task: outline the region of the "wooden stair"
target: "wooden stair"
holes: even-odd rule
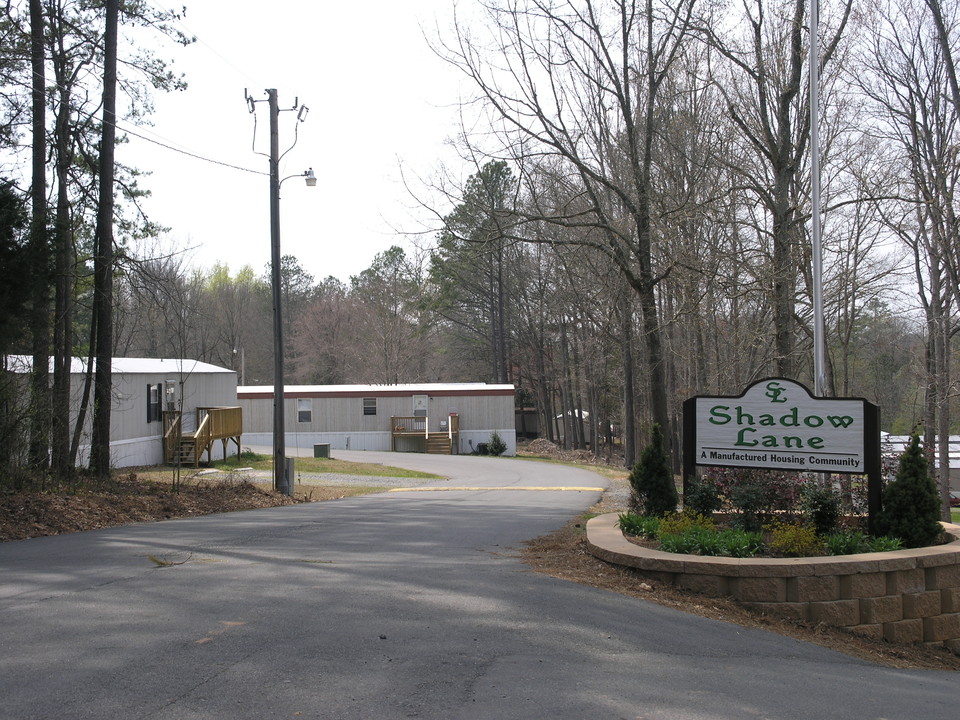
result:
[[[185,465],[197,466],[196,447],[195,438],[191,435],[186,435],[180,438],[179,446],[176,449],[176,456],[172,464],[177,464],[181,466],[187,466]]]
[[[447,432],[429,433],[426,441],[426,445],[425,449],[427,454],[444,454],[448,455],[452,454],[451,441]]]

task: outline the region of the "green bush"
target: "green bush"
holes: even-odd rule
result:
[[[660,518],[649,516],[643,516],[628,512],[619,515],[618,526],[624,534],[654,539],[658,536],[660,524]]]
[[[675,511],[678,500],[677,490],[664,444],[664,440],[660,426],[655,424],[652,431],[651,443],[643,451],[639,460],[634,466],[630,474],[629,479],[632,489],[632,501],[635,509],[646,515],[659,516]]]
[[[826,549],[825,541],[816,533],[816,529],[811,524],[792,522],[774,521],[764,527],[771,534],[767,545],[773,553],[788,557],[806,557],[823,555]]]
[[[828,555],[845,555],[869,552],[870,545],[868,536],[860,530],[848,531],[830,533],[825,538]]]
[[[832,533],[825,538],[828,555],[845,555],[875,552],[887,552],[902,549],[903,545],[902,541],[898,538],[883,536],[871,538],[861,531],[856,530],[852,531],[844,531]]]
[[[749,557],[757,554],[762,548],[762,536],[758,533],[750,533],[738,530],[730,530],[718,531],[711,527],[694,525],[679,533],[668,534],[660,533],[660,549],[669,552],[707,556]]]
[[[722,538],[726,551],[722,554],[734,557],[750,557],[759,553],[764,547],[761,533],[730,529],[719,534]]]
[[[668,535],[683,534],[694,528],[712,531],[716,532],[716,527],[713,519],[699,514],[688,512],[681,513],[671,513],[663,516],[660,523],[659,530],[660,535]]]
[[[716,483],[712,478],[704,477],[699,479],[691,478],[684,496],[684,509],[703,515],[708,516],[722,508],[723,502]]]
[[[732,521],[736,527],[749,531],[758,531],[762,525],[761,512],[764,506],[764,491],[755,484],[750,483],[735,486],[731,489],[730,500],[736,514]]]
[[[494,431],[491,435],[487,448],[490,455],[496,456],[500,456],[507,450],[507,446],[501,437],[498,432]]]
[[[819,535],[827,535],[835,529],[841,516],[841,504],[839,496],[835,493],[832,487],[822,487],[813,482],[802,486],[800,493],[800,508],[804,517],[814,528]]]
[[[721,497],[736,515],[733,521],[736,526],[753,531],[758,531],[764,519],[785,515],[791,516],[798,512],[800,489],[805,483],[803,475],[799,473],[743,468],[712,468],[707,477],[716,484]]]
[[[884,536],[871,538],[869,541],[869,552],[887,552],[903,549],[903,543],[900,538]]]
[[[698,554],[704,546],[709,544],[709,540],[705,540],[704,536],[716,535],[701,528],[699,529],[690,529],[685,532],[677,534],[664,534],[660,536],[660,550],[667,552],[683,554]]]
[[[941,506],[940,497],[933,479],[929,477],[927,461],[921,448],[919,436],[914,435],[909,446],[901,457],[896,476],[884,489],[882,497],[882,510],[878,515],[876,523],[878,534],[900,538],[906,547],[922,547],[935,543],[943,531],[939,523]]]

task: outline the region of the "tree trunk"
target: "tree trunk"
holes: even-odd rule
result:
[[[57,202],[55,228],[55,259],[54,366],[51,458],[54,469],[60,477],[71,475],[76,463],[70,459],[70,396],[73,323],[73,263],[74,257],[68,185],[68,174],[72,160],[72,149],[69,129],[71,94],[65,72],[55,71],[60,98],[56,122],[56,160]]]
[[[112,281],[113,263],[114,163],[115,137],[119,0],[105,0],[106,20],[104,38],[104,51],[103,123],[99,170],[99,199],[95,242],[96,248],[94,263],[94,313],[97,319],[94,405],[90,465],[91,470],[100,478],[108,478],[110,470],[110,435],[112,388],[113,285]]]
[[[47,239],[46,176],[46,122],[44,22],[42,0],[30,0],[32,88],[32,181],[31,185],[32,219],[31,233],[32,295],[31,324],[33,361],[30,388],[30,425],[29,464],[36,470],[46,472],[49,462],[50,396],[49,379],[50,333],[48,276],[49,272],[49,251]]]
[[[622,305],[621,328],[621,343],[623,362],[623,393],[624,397],[623,420],[624,462],[626,468],[632,468],[636,461],[636,447],[634,367],[632,343],[632,330],[633,322],[631,297],[625,292]]]

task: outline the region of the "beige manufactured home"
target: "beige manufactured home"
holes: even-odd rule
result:
[[[506,454],[513,455],[516,450],[514,386],[477,383],[437,384],[386,385],[287,386],[284,390],[284,419],[286,448],[308,449],[320,443],[336,449],[469,454],[488,442],[496,431],[507,446]],[[246,386],[238,388],[237,396],[244,418],[243,446],[266,446],[272,444],[273,422],[273,387]]]

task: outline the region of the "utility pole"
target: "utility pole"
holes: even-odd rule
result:
[[[279,164],[281,157],[279,150],[279,115],[280,111],[276,89],[266,89],[269,112],[270,149],[269,155],[271,268],[273,313],[274,387],[274,426],[273,430],[274,480],[274,489],[289,496],[293,495],[292,473],[287,472],[287,459],[285,454],[284,387],[284,346],[282,313],[280,229],[279,211],[280,199],[280,187],[283,181],[295,175],[281,179],[279,175]],[[296,176],[304,177],[307,187],[316,187],[317,179],[312,168]],[[297,110],[297,122],[304,122],[308,111],[307,106],[298,106],[296,99],[291,110]],[[255,110],[255,104],[263,100],[254,100],[245,90],[245,98],[251,115]],[[244,375],[243,350],[241,347],[241,379]]]
[[[280,131],[279,126],[280,110],[275,89],[267,90],[267,100],[270,110],[270,248],[271,284],[273,288],[273,489],[286,495],[294,495],[286,470],[287,464],[286,431],[283,420],[283,311],[280,304],[281,292],[280,257]]]
[[[276,89],[268,89],[270,144],[269,168],[270,172],[270,215],[274,356],[274,489],[288,496],[293,494],[293,488],[289,487],[286,471],[284,405],[284,350],[281,296],[281,266],[279,210],[280,190],[279,165],[279,131],[278,127],[279,109]]]

